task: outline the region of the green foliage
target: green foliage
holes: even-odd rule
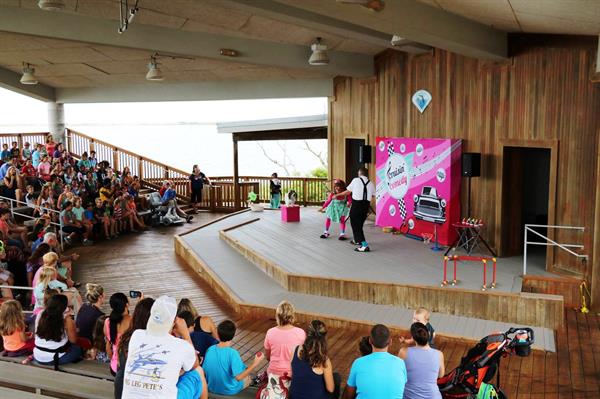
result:
[[[328,171],[326,168],[322,167],[317,167],[309,172],[309,177],[327,178],[328,176]]]

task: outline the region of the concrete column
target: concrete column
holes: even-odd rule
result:
[[[50,102],[48,104],[48,122],[49,130],[52,135],[55,142],[60,143],[66,144],[65,127],[64,104],[60,103]]]

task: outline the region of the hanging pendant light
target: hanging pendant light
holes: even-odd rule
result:
[[[59,11],[64,9],[66,5],[65,4],[64,0],[39,0],[38,3],[38,7],[43,10],[48,11]]]
[[[311,46],[312,53],[308,61],[310,65],[314,65],[318,66],[323,65],[329,65],[329,58],[327,52],[327,46],[321,43],[321,38],[317,38],[315,44],[314,42]]]
[[[164,77],[159,67],[155,56],[151,56],[151,60],[149,64],[148,65],[148,71],[146,75],[146,80],[153,81],[160,81],[164,80]]]
[[[19,83],[29,85],[34,85],[38,83],[38,79],[34,76],[35,70],[35,69],[31,67],[29,63],[24,63],[23,66],[22,73],[23,73]]]

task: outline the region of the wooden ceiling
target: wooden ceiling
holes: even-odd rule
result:
[[[600,1],[596,0],[418,0],[424,3],[436,7],[448,12],[509,32],[546,33],[584,35],[600,35]]]

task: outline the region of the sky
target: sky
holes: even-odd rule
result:
[[[68,127],[109,143],[180,169],[187,170],[197,163],[207,175],[232,175],[232,148],[231,135],[216,133],[216,123],[225,122],[323,114],[327,114],[327,98],[305,98],[298,99],[241,100],[229,101],[74,104],[65,104],[65,120]],[[321,166],[320,160],[305,149],[305,143],[301,141],[240,143],[239,150],[240,175],[269,175],[274,172],[286,175],[284,168],[277,166],[263,154],[263,148],[269,157],[283,164],[284,149],[288,156],[287,167],[289,174],[305,175],[315,168]],[[46,103],[0,88],[0,133],[48,131]],[[315,152],[327,155],[327,140],[311,140],[309,145]]]

